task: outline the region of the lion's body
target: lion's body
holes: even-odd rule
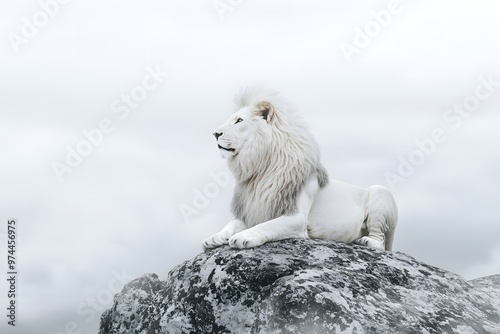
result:
[[[313,238],[328,239],[348,243],[357,241],[364,242],[377,248],[384,248],[391,251],[397,219],[397,209],[392,195],[383,187],[375,185],[366,189],[332,180],[328,186],[318,191],[308,217],[308,237]],[[384,242],[378,246],[362,238],[369,235],[370,231],[369,225],[371,225],[372,234],[379,235],[379,239]]]
[[[226,244],[240,248],[257,246],[266,242],[291,238],[316,238],[329,239],[347,243],[354,242],[390,251],[397,220],[397,209],[392,195],[382,186],[374,186],[364,189],[336,181],[329,181],[327,172],[321,164],[318,146],[304,123],[275,93],[257,90],[247,90],[236,100],[237,110],[229,120],[216,130],[215,135],[223,157],[227,158],[229,168],[237,179],[232,202],[232,208],[235,218],[220,232],[204,241],[204,248],[211,248]]]

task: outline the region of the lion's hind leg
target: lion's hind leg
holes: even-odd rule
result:
[[[393,237],[397,222],[397,209],[396,204],[392,195],[386,188],[378,185],[375,185],[368,188],[365,193],[363,199],[364,208],[363,237],[354,241],[355,243],[366,246],[379,249],[392,250]]]

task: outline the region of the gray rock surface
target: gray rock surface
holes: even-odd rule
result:
[[[359,246],[319,240],[289,240],[267,244],[253,249],[237,250],[224,247],[203,253],[173,269],[163,282],[154,274],[145,275],[131,282],[115,297],[113,307],[102,314],[100,334],[131,333],[153,334],[202,333],[266,333],[270,334],[291,333],[323,334],[330,333],[425,333],[500,333],[500,275],[467,281],[455,274],[424,264],[402,253],[380,251]]]

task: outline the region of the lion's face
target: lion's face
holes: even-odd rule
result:
[[[264,102],[254,106],[244,107],[235,112],[227,121],[215,130],[213,134],[217,141],[218,147],[223,158],[234,158],[240,155],[251,154],[262,151],[262,149],[268,146],[272,138],[271,120],[273,116],[273,108],[271,104]]]

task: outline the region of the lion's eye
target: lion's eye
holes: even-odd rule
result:
[[[244,120],[242,118],[238,118],[235,123],[236,124],[241,122]]]

